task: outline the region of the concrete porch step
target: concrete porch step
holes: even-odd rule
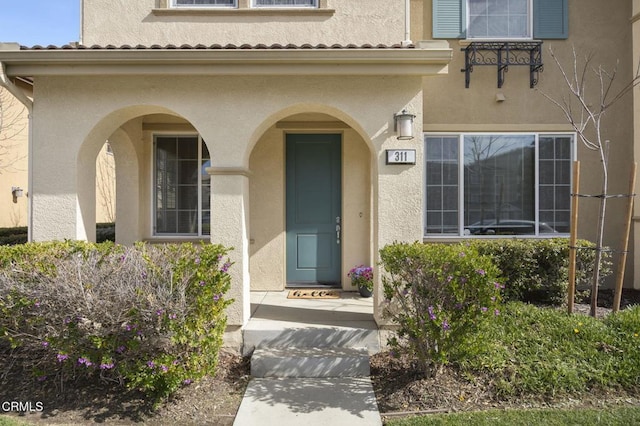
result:
[[[367,348],[256,348],[251,359],[251,373],[252,377],[307,378],[365,377],[370,375],[369,356]]]
[[[290,327],[279,325],[274,326],[269,322],[250,322],[243,332],[243,355],[249,355],[254,349],[263,348],[365,348],[370,355],[380,351],[380,341],[378,329],[372,321],[370,322],[347,327],[343,326],[314,326]]]

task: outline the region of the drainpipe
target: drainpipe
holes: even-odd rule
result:
[[[32,217],[32,195],[33,169],[32,164],[33,158],[32,127],[33,105],[33,101],[26,96],[25,93],[12,82],[7,75],[5,64],[0,61],[0,87],[4,88],[26,107],[28,112],[28,178],[27,201],[28,205],[27,214],[28,241],[32,242],[32,232],[33,228]]]
[[[405,0],[405,34],[404,39],[401,43],[401,45],[405,47],[410,45],[414,43],[410,40],[410,0]]]

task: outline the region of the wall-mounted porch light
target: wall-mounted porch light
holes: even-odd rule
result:
[[[394,114],[394,119],[395,125],[394,129],[397,134],[397,139],[402,140],[409,140],[414,138],[413,129],[413,120],[417,116],[403,109],[401,113]]]
[[[18,197],[22,197],[24,194],[24,192],[22,188],[18,187],[12,187],[11,191],[13,198],[13,202],[16,203]]]

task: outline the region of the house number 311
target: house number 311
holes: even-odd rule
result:
[[[386,150],[386,164],[416,164],[416,151],[412,149],[397,149],[393,150]]]

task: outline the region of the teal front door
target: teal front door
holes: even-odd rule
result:
[[[286,139],[286,206],[287,284],[291,286],[320,284],[340,287],[341,281],[341,134],[287,134]]]

